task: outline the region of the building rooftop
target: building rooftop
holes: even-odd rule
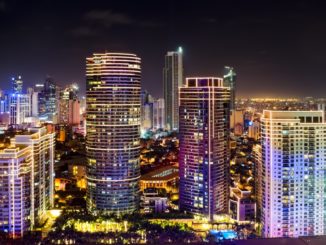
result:
[[[171,179],[176,178],[179,176],[178,168],[173,166],[166,166],[168,167],[163,167],[159,169],[153,171],[142,176],[140,180],[145,181],[163,180],[167,180]]]
[[[17,153],[21,150],[25,149],[26,148],[30,146],[24,145],[12,145],[4,144],[6,145],[0,144],[0,155],[5,154],[2,156],[9,154],[13,154]]]

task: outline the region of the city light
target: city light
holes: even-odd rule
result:
[[[67,1],[25,2],[0,0],[1,37],[0,84],[0,244],[223,244],[306,244],[313,245],[326,244],[326,118],[325,47],[326,14],[324,1],[225,1],[165,1],[152,3],[92,0],[79,5]]]

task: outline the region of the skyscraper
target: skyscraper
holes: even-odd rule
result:
[[[13,77],[12,77],[11,81],[12,87],[12,93],[16,94],[20,94],[22,93],[23,85],[22,77],[20,76],[15,77],[17,78]]]
[[[271,111],[267,110],[263,112],[261,132],[261,140],[262,144],[261,155],[261,165],[262,171],[261,185],[262,232],[264,237],[291,237],[321,235],[325,233],[325,178],[326,158],[325,154],[326,136],[326,125],[324,122],[324,116],[322,111]]]
[[[32,88],[28,88],[27,91],[27,93],[30,98],[30,116],[35,117],[37,117],[39,114],[39,92],[37,92]]]
[[[154,100],[153,105],[153,127],[155,130],[160,129],[164,129],[165,127],[165,113],[164,104],[164,100],[163,98],[159,98],[159,99]]]
[[[96,53],[91,57],[86,59],[87,93],[86,91],[87,137],[86,145],[87,153],[87,179],[88,183],[87,194],[87,206],[88,210],[95,213],[99,212],[108,213],[122,213],[131,212],[137,209],[139,204],[140,152],[140,108],[141,100],[140,96],[141,84],[141,61],[139,57],[134,54],[122,53]]]
[[[2,188],[0,190],[1,197],[0,206],[0,231],[8,233],[10,237],[15,238],[23,236],[24,232],[30,229],[31,221],[30,223],[31,197],[31,184],[30,184],[32,169],[32,154],[30,146],[19,146],[21,147],[10,146],[6,147],[0,146],[0,166],[1,170],[0,179],[0,184]]]
[[[66,86],[62,89],[58,89],[59,95],[59,100],[57,101],[58,123],[63,124],[75,125],[80,123],[80,116],[79,118],[80,110],[79,112],[80,105],[77,94],[78,94],[79,88],[76,83],[73,83]]]
[[[183,81],[183,68],[182,49],[180,46],[178,52],[168,52],[165,57],[165,65],[163,69],[163,81],[164,89],[163,87],[165,106],[165,112],[166,126],[168,130],[178,130],[179,126],[179,110],[178,99],[179,95],[178,92],[178,88],[182,85]]]
[[[141,92],[141,129],[142,131],[146,131],[152,129],[153,125],[153,98],[146,90]]]
[[[33,90],[37,93],[38,99],[38,116],[44,116],[46,112],[45,104],[44,89],[44,83],[37,83],[36,85],[35,83]]]
[[[16,135],[12,142],[13,145],[17,145],[22,146],[26,145],[31,147],[32,159],[32,175],[30,179],[32,200],[31,201],[31,211],[30,218],[32,227],[35,225],[36,221],[45,215],[46,210],[50,209],[53,205],[53,194],[54,162],[55,133],[48,133],[45,127],[37,127],[31,128],[19,135]]]
[[[229,113],[230,93],[229,88],[223,86],[223,79],[212,77],[204,77],[202,78],[187,78],[185,85],[180,88],[180,126],[179,130],[180,144],[179,162],[180,186],[180,209],[188,212],[205,216],[212,220],[215,214],[227,212],[228,207],[229,185],[228,181],[229,163]]]
[[[47,77],[44,83],[43,93],[43,98],[45,110],[45,115],[47,116],[48,120],[52,121],[57,113],[57,96],[56,98],[57,91],[57,87],[54,81],[51,77]]]
[[[37,221],[39,221],[53,205],[53,181],[54,151],[55,133],[47,133],[46,128],[31,128],[26,131],[22,131],[20,135],[16,135],[11,140],[10,145],[0,145],[0,167],[1,171],[0,178],[0,191],[1,195],[0,208],[0,230],[8,233],[12,237],[23,236],[24,233],[34,227]]]
[[[18,125],[26,122],[26,117],[29,117],[31,112],[31,99],[29,95],[27,94],[11,94],[9,97],[9,104],[10,120],[10,124],[14,125]]]
[[[226,87],[230,87],[230,110],[232,110],[232,111],[236,109],[235,107],[236,93],[236,74],[233,67],[225,66],[224,68],[224,72],[223,79],[225,88]]]

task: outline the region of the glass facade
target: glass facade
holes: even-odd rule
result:
[[[188,212],[205,216],[212,220],[215,214],[226,213],[228,209],[229,183],[228,184],[229,162],[229,114],[230,92],[229,88],[223,86],[223,80],[220,78],[186,78],[186,84],[179,89],[180,103],[180,126],[179,130],[180,146],[179,160],[180,188],[180,209]]]
[[[140,58],[133,54],[119,53],[104,53],[102,54],[95,54],[86,60],[87,90],[86,94],[87,134],[86,148],[87,150],[87,179],[88,183],[87,194],[87,207],[89,211],[96,213],[126,213],[131,212],[137,209],[139,204],[140,152],[140,107],[141,101],[140,97],[141,83],[141,62]]]
[[[178,91],[179,87],[183,84],[183,67],[182,52],[182,48],[177,52],[168,52],[165,58],[165,65],[163,69],[163,83],[164,87],[163,90],[164,94],[165,110],[165,125],[168,130],[177,130],[179,127],[179,110]]]

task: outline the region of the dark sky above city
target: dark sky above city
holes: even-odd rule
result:
[[[166,51],[175,50],[181,45],[184,50],[184,67],[186,76],[222,75],[223,65],[234,66],[238,75],[238,95],[242,97],[257,96],[311,96],[326,97],[326,8],[322,1],[275,1],[232,0],[224,1],[190,1],[157,0],[153,1],[131,0],[82,1],[80,0],[32,1],[0,0],[0,88],[8,89],[10,76],[22,75],[26,86],[43,81],[46,75],[51,75],[61,86],[73,81],[79,83],[82,91],[85,91],[85,58],[94,52],[111,51],[122,51],[133,52],[142,57],[143,87],[155,96],[162,96],[162,68]]]

